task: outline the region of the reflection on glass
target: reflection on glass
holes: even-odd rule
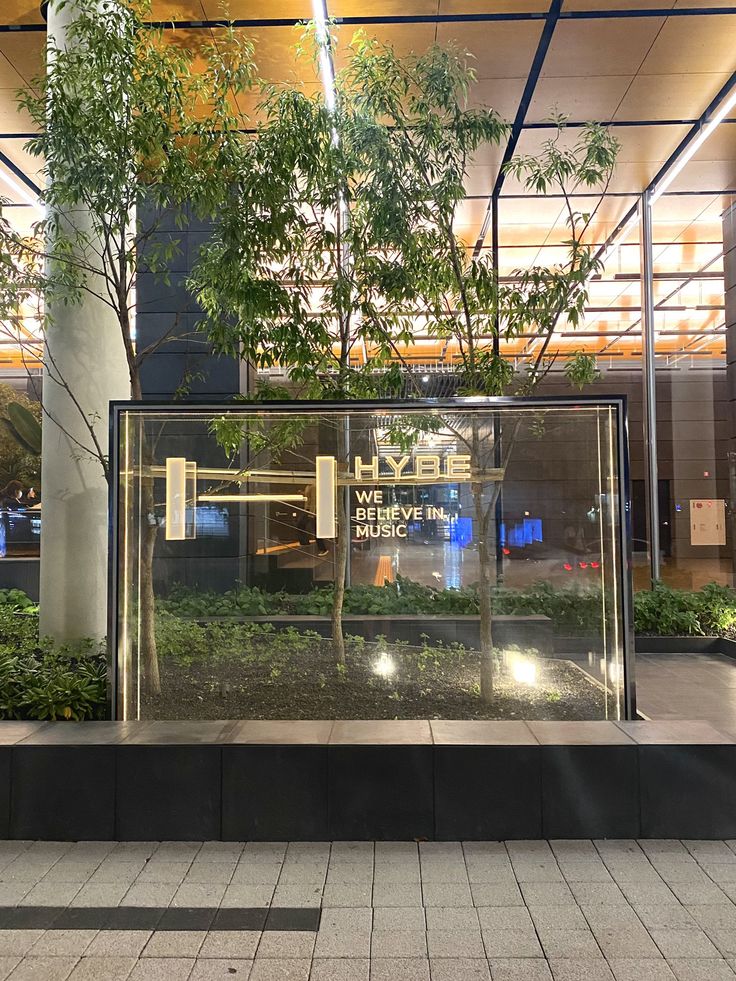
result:
[[[451,403],[343,408],[330,405],[223,409],[118,407],[118,492],[115,602],[118,712],[122,718],[328,718],[589,719],[622,718],[627,710],[628,578],[623,477],[625,447],[619,400],[498,402],[457,399]],[[341,554],[347,555],[344,579],[340,576]]]

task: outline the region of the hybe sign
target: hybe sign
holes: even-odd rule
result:
[[[391,456],[380,458],[374,455],[368,463],[359,456],[354,457],[354,480],[370,483],[406,484],[451,483],[470,480],[470,456],[455,454],[442,458],[436,455],[417,456],[412,467],[408,454],[398,458]],[[356,493],[358,504],[354,512],[356,537],[364,539],[375,538],[406,538],[410,522],[444,519],[446,515],[443,508],[430,505],[409,505],[385,504],[384,491],[379,487],[358,489]],[[381,459],[385,462],[387,470],[381,471]]]

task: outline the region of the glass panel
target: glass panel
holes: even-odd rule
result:
[[[344,408],[322,405],[266,408],[124,407],[119,411],[117,588],[118,708],[122,718],[311,718],[600,719],[624,716],[624,664],[627,647],[625,549],[621,471],[625,455],[619,402],[531,403],[459,400],[452,403]],[[346,585],[342,605],[335,601],[335,582]]]

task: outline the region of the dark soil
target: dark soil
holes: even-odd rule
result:
[[[602,688],[570,661],[530,656],[509,649],[495,659],[495,694],[491,702],[481,700],[479,688],[480,654],[473,650],[449,648],[422,649],[398,645],[349,642],[346,666],[337,668],[329,642],[311,636],[282,642],[278,632],[262,641],[262,650],[249,648],[247,654],[189,658],[165,657],[161,664],[162,695],[147,698],[141,706],[143,719],[473,719],[580,720],[606,718],[606,696]]]

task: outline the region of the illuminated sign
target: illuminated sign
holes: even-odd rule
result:
[[[353,471],[356,480],[368,480],[394,483],[402,481],[417,480],[430,481],[442,479],[456,481],[471,480],[471,463],[470,456],[466,454],[450,454],[442,458],[437,455],[423,455],[415,457],[413,470],[408,469],[412,459],[408,454],[399,458],[389,455],[382,457],[372,456],[369,462],[364,462],[361,456],[355,455]],[[382,459],[389,468],[389,473],[380,473],[380,463]]]

